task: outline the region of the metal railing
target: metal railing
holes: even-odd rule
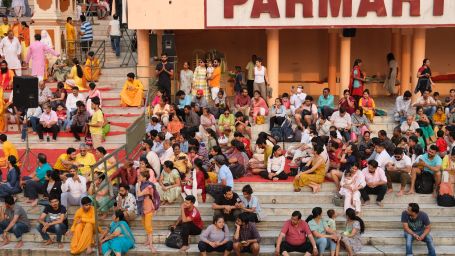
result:
[[[66,40],[65,43],[65,52],[68,60],[75,58],[79,60],[81,64],[85,62],[86,58],[86,54],[90,51],[92,51],[95,53],[95,57],[100,60],[100,68],[104,67],[106,60],[106,40],[92,40],[92,46],[88,47],[83,43],[79,40],[72,41]]]

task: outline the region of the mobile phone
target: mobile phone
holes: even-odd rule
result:
[[[65,175],[67,178],[71,178],[75,176],[74,175],[70,173],[69,173]]]

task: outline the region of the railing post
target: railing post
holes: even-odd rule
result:
[[[94,198],[92,202],[93,204],[95,215],[95,228],[94,226],[95,234],[95,244],[96,248],[95,253],[96,251],[96,256],[98,256],[100,255],[99,250],[99,233],[98,216],[98,212],[96,198],[95,176],[94,170],[95,166],[91,166],[91,173],[92,181],[91,186],[93,186],[93,191],[95,191],[95,194],[93,198]]]

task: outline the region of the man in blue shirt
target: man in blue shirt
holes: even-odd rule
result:
[[[90,51],[91,46],[93,41],[93,33],[92,24],[85,19],[87,18],[83,15],[80,16],[81,23],[80,36],[81,46],[82,50],[84,53],[85,54]]]
[[[178,107],[177,114],[181,117],[183,118],[184,112],[183,110],[186,105],[190,106],[192,101],[192,96],[190,95],[186,95],[184,91],[183,90],[179,90],[176,94],[176,103]]]
[[[438,150],[439,150],[437,146],[433,144],[429,148],[427,152],[419,157],[416,161],[412,170],[411,175],[411,185],[410,189],[406,194],[414,194],[415,192],[414,188],[417,175],[427,172],[433,175],[435,179],[436,184],[435,189],[439,186],[441,179],[441,174],[440,169],[441,171],[442,160],[438,154]],[[436,193],[436,190],[433,192]]]
[[[317,103],[318,107],[318,112],[327,118],[333,113],[335,109],[334,102],[334,96],[330,94],[330,89],[328,88],[324,88],[323,91],[323,95],[319,96]]]
[[[428,256],[435,256],[436,254],[434,245],[433,240],[430,234],[431,228],[431,224],[428,215],[424,212],[420,211],[418,203],[409,203],[407,210],[402,212],[401,221],[403,226],[404,232],[404,236],[406,240],[406,255],[413,255],[412,244],[413,240],[421,241],[426,243],[428,250]]]
[[[224,156],[220,155],[218,155],[213,158],[214,162],[216,168],[219,168],[218,175],[218,183],[216,184],[209,184],[207,187],[207,193],[211,195],[212,197],[217,198],[218,196],[223,194],[223,191],[224,187],[228,186],[232,188],[234,187],[234,181],[232,173],[227,165],[227,161]]]

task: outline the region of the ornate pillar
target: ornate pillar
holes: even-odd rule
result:
[[[267,69],[270,87],[272,88],[272,97],[271,101],[278,97],[279,93],[279,46],[280,48],[279,41],[279,29],[272,29],[270,30],[266,30],[267,40]]]
[[[149,79],[151,78],[150,67],[150,41],[149,30],[137,30],[138,56],[137,72],[137,76],[139,77],[143,84],[145,88],[148,88],[149,84]]]
[[[401,78],[400,79],[401,83],[400,90],[400,94],[402,94],[406,91],[409,90],[411,91],[410,81],[411,71],[411,54],[412,44],[411,40],[412,34],[412,29],[403,29],[402,32],[402,43],[401,60],[401,64],[402,62],[400,69]]]
[[[340,61],[340,84],[339,95],[343,95],[344,90],[349,88],[350,79],[351,67],[351,38],[349,37],[343,37],[341,34]]]
[[[411,71],[412,69],[411,78],[411,82],[412,81],[411,85],[414,86],[416,85],[418,80],[417,75],[418,69],[422,66],[422,62],[425,57],[426,53],[426,29],[424,28],[415,28],[414,30],[414,34],[412,44],[412,64]],[[413,94],[413,99],[414,99],[418,96]]]
[[[337,41],[338,33],[337,31],[333,29],[329,29],[328,56],[328,86],[332,94],[336,94],[335,89],[336,91],[336,83],[337,61]]]

